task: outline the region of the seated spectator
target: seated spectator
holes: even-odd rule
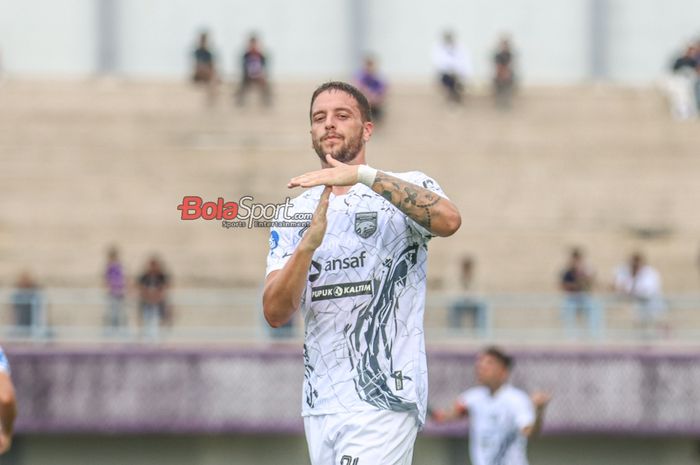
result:
[[[15,286],[15,291],[11,298],[14,311],[15,323],[16,328],[21,336],[28,336],[30,335],[40,337],[45,333],[46,327],[46,316],[44,310],[43,296],[39,286],[29,272],[24,272],[20,273]]]
[[[207,32],[201,32],[199,38],[198,45],[193,54],[194,60],[194,70],[192,78],[195,83],[200,83],[209,84],[217,78],[214,56],[209,47]]]
[[[660,275],[656,269],[646,264],[643,255],[637,252],[630,257],[629,263],[621,266],[617,269],[615,274],[614,289],[618,292],[631,299],[635,305],[638,323],[645,335],[653,335],[659,329],[666,329],[665,319],[667,307],[662,294]]]
[[[479,336],[486,336],[489,330],[489,321],[488,306],[486,302],[474,293],[474,271],[475,263],[473,257],[464,257],[461,263],[460,272],[460,296],[452,304],[449,310],[448,322],[451,329],[457,329],[462,327],[462,320],[464,315],[468,315],[472,321],[472,326],[476,331]]]
[[[172,321],[172,315],[167,298],[167,294],[170,284],[170,278],[164,271],[160,260],[156,257],[152,257],[149,261],[146,269],[142,275],[138,278],[138,283],[140,302],[140,320],[143,332],[146,337],[153,338],[157,337],[159,330],[160,324],[170,324]]]
[[[377,72],[375,60],[371,57],[367,57],[364,62],[364,66],[355,79],[357,87],[367,98],[371,106],[372,115],[374,123],[381,123],[384,117],[384,101],[386,96],[387,86],[386,82]]]
[[[515,86],[514,57],[511,48],[509,37],[503,37],[500,41],[497,49],[493,57],[494,69],[494,76],[493,81],[495,102],[498,108],[507,109],[511,107]]]
[[[602,318],[600,305],[592,299],[591,292],[594,281],[594,273],[584,262],[582,251],[578,248],[573,248],[568,263],[560,275],[560,288],[565,294],[564,300],[561,311],[567,337],[574,338],[578,336],[578,322],[581,317],[585,317],[587,323],[589,336],[595,338],[600,337]]]
[[[207,32],[200,33],[198,45],[193,53],[194,63],[194,69],[192,77],[194,83],[206,86],[208,100],[210,104],[215,100],[217,88],[216,88],[219,83],[219,78],[216,70],[215,61],[215,57],[209,46],[209,41]]]
[[[685,120],[695,118],[699,112],[698,101],[695,94],[698,87],[698,70],[699,64],[697,60],[697,52],[694,45],[689,45],[686,49],[685,53],[674,60],[672,67],[673,74],[668,80],[668,89],[671,107],[672,116],[679,120]]]
[[[440,83],[445,92],[448,102],[461,103],[466,82],[471,74],[471,64],[468,56],[456,43],[453,33],[448,31],[443,34],[442,42],[435,48],[433,56],[434,64],[439,76]]]
[[[251,35],[249,39],[248,45],[242,57],[241,64],[241,82],[236,94],[236,101],[241,107],[244,103],[247,92],[253,87],[257,87],[260,91],[264,105],[269,106],[271,103],[271,94],[268,73],[268,62],[266,56],[260,48],[258,39],[256,35]]]
[[[696,73],[695,78],[694,94],[696,103],[696,110],[698,115],[700,115],[700,39],[697,39],[694,45],[695,53],[695,62],[696,64],[695,69]]]

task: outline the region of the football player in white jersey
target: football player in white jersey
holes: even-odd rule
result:
[[[471,461],[473,465],[527,465],[527,440],[540,432],[542,425],[545,408],[550,399],[550,395],[543,393],[535,393],[530,397],[523,391],[509,384],[508,380],[513,361],[511,357],[498,348],[490,346],[479,355],[476,365],[476,374],[479,385],[463,392],[458,398],[450,412],[434,411],[431,418],[439,422],[454,420],[465,416],[469,417],[469,441]]]
[[[263,300],[264,317],[272,327],[280,327],[300,309],[305,322],[305,377],[301,406],[312,465],[410,465],[416,433],[425,419],[427,396],[427,373],[423,333],[427,246],[430,237],[452,235],[461,225],[461,215],[436,182],[421,172],[389,173],[366,166],[366,145],[373,131],[369,103],[359,90],[344,82],[329,82],[319,87],[312,96],[310,110],[312,146],[320,158],[321,169],[292,178],[287,187],[308,189],[293,200],[289,216],[314,214],[309,225],[272,228]]]
[[[11,445],[15,418],[17,413],[15,393],[13,385],[10,376],[10,370],[8,361],[1,347],[0,348],[0,455],[8,451]]]

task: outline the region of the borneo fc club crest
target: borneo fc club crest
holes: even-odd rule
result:
[[[356,233],[361,237],[366,239],[371,236],[376,232],[377,228],[377,212],[359,212],[355,214],[355,220],[354,229]]]

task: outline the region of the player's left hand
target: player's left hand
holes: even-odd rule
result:
[[[358,165],[349,165],[335,160],[330,154],[326,154],[326,162],[330,167],[302,174],[291,179],[288,184],[288,188],[300,187],[307,188],[321,185],[334,186],[352,186],[358,182]]]
[[[531,400],[534,405],[536,409],[544,409],[551,399],[551,395],[547,393],[543,392],[536,392],[531,395]]]

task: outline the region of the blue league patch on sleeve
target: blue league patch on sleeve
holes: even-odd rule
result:
[[[279,244],[279,234],[276,230],[272,230],[270,234],[269,242],[270,252],[274,251],[277,247]]]
[[[4,371],[8,372],[10,371],[9,367],[9,363],[2,349],[0,349],[0,371]]]

